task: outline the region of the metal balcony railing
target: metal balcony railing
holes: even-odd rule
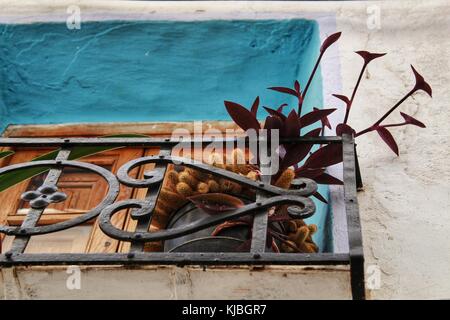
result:
[[[14,237],[11,249],[0,255],[0,266],[5,267],[24,265],[139,265],[145,264],[174,265],[350,265],[352,293],[355,299],[364,299],[364,283],[363,254],[359,215],[356,194],[355,153],[353,136],[345,135],[341,137],[299,138],[284,142],[323,144],[335,143],[342,144],[343,152],[344,190],[349,246],[349,254],[325,253],[306,254],[302,253],[282,253],[266,252],[266,240],[269,208],[279,205],[288,205],[290,216],[298,218],[306,218],[314,213],[315,207],[309,196],[313,194],[317,187],[314,181],[307,179],[297,180],[297,190],[285,190],[269,184],[263,176],[262,181],[253,181],[237,174],[189,159],[171,157],[171,149],[181,141],[169,139],[146,138],[0,138],[0,146],[20,148],[33,147],[60,147],[56,160],[35,161],[19,164],[14,164],[0,169],[0,175],[9,172],[18,171],[25,168],[40,167],[50,168],[41,189],[52,188],[53,197],[58,197],[56,185],[64,167],[72,167],[93,172],[103,177],[109,185],[108,193],[98,205],[85,214],[69,220],[39,227],[38,222],[46,206],[53,200],[42,196],[29,210],[21,226],[0,225],[0,232]],[[153,212],[163,180],[167,166],[176,160],[185,166],[239,183],[256,191],[256,201],[237,209],[208,217],[199,221],[175,228],[153,232],[148,232]],[[246,215],[254,215],[251,248],[248,252],[144,252],[145,242],[166,240],[183,236]],[[103,233],[117,240],[131,242],[129,253],[82,253],[78,254],[24,253],[31,237],[65,230],[96,219]],[[99,166],[84,162],[68,160],[72,149],[79,146],[142,147],[160,147],[159,155],[139,158],[131,161],[122,166],[116,175]],[[117,229],[111,222],[111,217],[121,209],[131,209],[131,217],[137,221],[137,226],[134,232]],[[129,199],[115,202],[121,184],[136,188],[148,188],[145,200]],[[128,174],[132,169],[150,163],[155,164],[155,168],[140,180],[131,178]],[[199,142],[204,145],[213,142],[208,139],[203,139]],[[235,138],[231,143],[237,143],[240,138]],[[198,141],[192,140],[190,142],[197,145]]]

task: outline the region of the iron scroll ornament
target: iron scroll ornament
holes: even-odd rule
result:
[[[61,169],[65,167],[74,167],[91,171],[101,176],[108,184],[108,192],[102,201],[87,213],[73,219],[49,225],[28,227],[0,226],[0,233],[17,236],[30,236],[51,233],[64,230],[84,223],[100,215],[99,220],[99,226],[104,233],[116,239],[126,241],[140,241],[145,242],[163,240],[179,237],[224,222],[279,205],[289,205],[288,212],[294,218],[307,218],[313,215],[315,211],[315,206],[312,200],[307,197],[317,191],[317,185],[313,180],[305,178],[296,179],[297,190],[285,190],[269,184],[251,180],[232,172],[189,159],[177,157],[159,155],[155,156],[143,157],[129,161],[120,168],[116,176],[108,170],[96,165],[79,161],[59,160],[36,161],[20,164],[11,165],[0,169],[0,175],[10,172],[18,171],[25,168],[34,168],[43,167],[53,169]],[[145,200],[130,199],[114,203],[119,193],[120,187],[119,180],[122,184],[132,187],[144,188],[159,187],[164,177],[161,171],[155,170],[144,173],[144,179],[139,180],[130,177],[128,172],[135,168],[149,163],[166,165],[175,163],[237,182],[247,187],[255,189],[266,194],[271,197],[264,200],[248,204],[238,209],[217,216],[213,216],[182,227],[155,232],[129,232],[117,228],[111,223],[111,219],[114,214],[123,209],[134,208],[131,214],[134,219],[147,218],[152,215],[158,197]],[[29,191],[22,194],[26,201],[33,200],[28,198]],[[48,187],[43,185],[38,190],[42,189],[42,194],[46,194],[44,189]],[[56,194],[56,185],[51,191]],[[45,209],[46,204],[38,209]]]
[[[157,200],[153,197],[150,201],[130,199],[111,204],[102,210],[99,219],[99,226],[104,233],[113,238],[124,241],[150,242],[175,238],[188,234],[237,218],[279,205],[289,205],[288,212],[292,218],[304,219],[313,215],[315,211],[315,203],[308,197],[317,191],[317,185],[313,180],[305,178],[297,179],[296,183],[298,190],[287,190],[268,184],[252,180],[232,172],[193,160],[179,157],[159,155],[139,158],[128,162],[119,169],[117,176],[120,182],[128,186],[141,188],[150,187],[160,184],[163,178],[162,174],[157,170],[152,171],[145,174],[145,179],[139,180],[130,177],[128,173],[134,168],[150,163],[167,165],[173,163],[191,168],[239,183],[244,186],[255,189],[271,197],[264,200],[251,203],[227,213],[208,217],[181,227],[153,232],[132,232],[119,229],[114,226],[111,221],[113,215],[124,209],[136,209],[131,214],[134,219],[139,219],[151,217]]]
[[[54,169],[61,169],[65,167],[72,167],[79,168],[94,172],[102,177],[108,184],[108,192],[101,202],[87,213],[69,220],[53,224],[42,226],[26,227],[28,228],[9,226],[0,226],[0,233],[17,236],[30,236],[51,233],[64,230],[84,223],[98,216],[103,209],[114,202],[119,194],[120,185],[116,177],[109,171],[99,166],[92,164],[78,161],[60,160],[48,160],[44,161],[36,161],[25,163],[11,165],[0,169],[0,175],[10,172],[18,171],[25,168],[33,168],[44,167]],[[23,196],[26,200],[27,191]],[[46,207],[44,206],[39,209],[43,209]],[[64,201],[65,199],[60,200]]]

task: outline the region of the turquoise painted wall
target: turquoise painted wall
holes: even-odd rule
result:
[[[225,21],[184,22],[156,21],[115,21],[82,23],[80,30],[69,30],[64,23],[45,23],[0,25],[0,128],[2,132],[8,124],[40,124],[84,122],[221,120],[229,120],[223,104],[224,99],[235,101],[247,106],[251,104],[256,95],[260,95],[263,104],[274,107],[284,102],[296,106],[293,98],[264,89],[270,86],[291,86],[296,78],[304,86],[315,61],[320,43],[317,23],[313,21],[297,20]],[[305,106],[307,111],[323,104],[320,72],[312,84]],[[311,220],[323,230],[327,216],[325,207],[318,203],[318,213]],[[326,235],[322,232],[315,237],[321,248],[327,248]],[[327,195],[327,187],[321,187],[323,194]],[[267,114],[260,112],[259,117],[264,118]]]

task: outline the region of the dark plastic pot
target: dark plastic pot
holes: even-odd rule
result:
[[[241,252],[246,251],[242,245],[249,238],[249,228],[246,226],[237,226],[225,229],[217,236],[210,236],[216,227],[214,226],[177,238],[164,241],[164,252]],[[209,216],[208,214],[191,203],[188,203],[174,213],[169,221],[167,229],[178,227],[192,223]]]

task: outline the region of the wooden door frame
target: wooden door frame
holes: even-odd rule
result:
[[[125,122],[85,123],[59,124],[41,124],[19,125],[9,125],[1,136],[6,137],[65,137],[88,136],[100,136],[116,134],[140,134],[154,136],[170,136],[175,129],[187,129],[193,133],[195,121],[190,121],[186,122]],[[202,121],[204,129],[215,129],[224,132],[227,130],[234,130],[239,129],[233,121]]]

